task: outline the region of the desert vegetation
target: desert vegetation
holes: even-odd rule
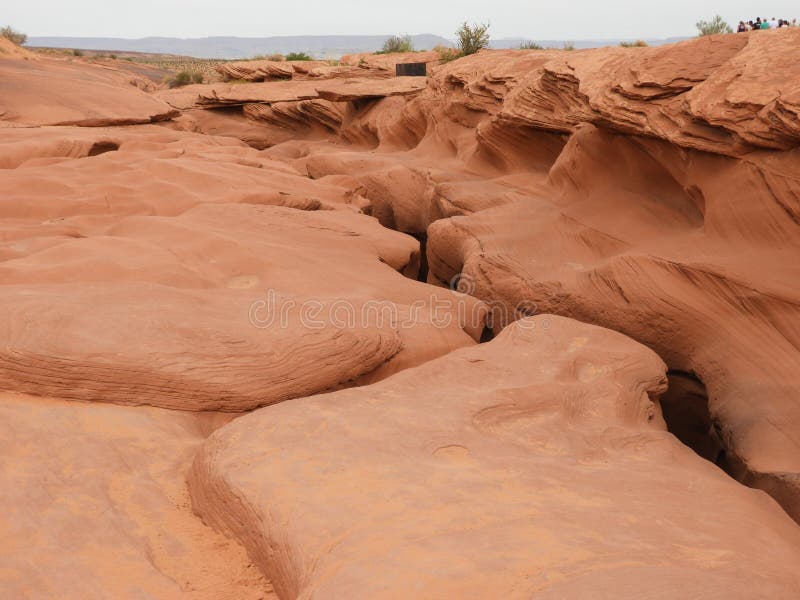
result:
[[[313,60],[312,56],[305,52],[291,52],[285,55],[285,60],[290,61],[308,61]]]
[[[732,28],[720,15],[716,15],[709,21],[701,20],[696,23],[696,28],[698,28],[699,36],[704,36],[727,33],[734,33]]]
[[[456,32],[457,43],[461,56],[465,56],[473,54],[484,48],[488,47],[490,39],[489,31],[490,23],[485,23],[469,24],[465,20]]]
[[[249,60],[264,60],[275,61],[277,62],[287,60],[285,56],[280,53],[273,53],[269,54],[261,54],[255,55]]]
[[[643,40],[637,40],[635,41],[626,41],[620,42],[619,46],[625,48],[643,47],[647,47],[648,43]]]
[[[540,50],[544,47],[535,42],[527,41],[520,44],[519,49],[524,50]]]
[[[458,49],[442,45],[436,45],[432,50],[438,54],[439,62],[446,63],[456,59],[461,55]]]
[[[406,34],[404,35],[393,35],[386,39],[381,50],[377,51],[376,54],[386,54],[407,52],[411,52],[415,51],[410,35]]]
[[[166,81],[167,85],[171,88],[180,87],[191,84],[198,84],[203,83],[204,77],[201,72],[184,70],[177,73]]]
[[[27,34],[17,31],[10,26],[4,26],[0,31],[0,36],[9,40],[13,43],[20,46],[24,44],[27,40]]]

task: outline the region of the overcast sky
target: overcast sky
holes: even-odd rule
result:
[[[515,37],[565,40],[615,38],[654,38],[695,35],[695,21],[720,13],[734,26],[741,19],[757,17],[800,18],[800,5],[797,1],[693,0],[638,1],[632,0],[413,0],[174,0],[2,0],[4,6],[0,10],[0,26],[8,24],[33,36],[123,37],[135,38],[152,36],[197,37],[224,35],[251,37],[286,35],[433,33],[451,37],[461,20],[490,21],[492,38]]]

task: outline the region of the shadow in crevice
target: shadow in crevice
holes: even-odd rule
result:
[[[429,268],[427,256],[427,235],[426,231],[421,233],[414,233],[410,234],[420,243],[420,258],[419,269],[417,277],[417,280],[421,282],[427,282]]]
[[[89,150],[87,156],[90,157],[96,156],[108,152],[115,151],[119,150],[119,144],[109,141],[100,141],[93,144]]]
[[[668,390],[660,399],[663,415],[669,431],[701,457],[714,463],[727,471],[726,457],[715,423],[710,414],[706,387],[697,375],[691,372],[676,370],[671,370],[667,373],[669,384]]]
[[[482,331],[479,343],[485,343],[493,340],[495,336],[492,328],[488,323]]]

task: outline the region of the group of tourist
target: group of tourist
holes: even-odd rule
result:
[[[736,32],[744,32],[756,30],[760,30],[775,29],[783,27],[793,27],[797,25],[795,18],[790,22],[785,19],[780,19],[776,20],[774,17],[769,20],[758,17],[755,21],[751,20],[746,22],[744,21],[740,21]]]

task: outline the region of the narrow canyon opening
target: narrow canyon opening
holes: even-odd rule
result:
[[[716,464],[727,471],[725,452],[715,432],[715,424],[710,414],[706,387],[700,378],[693,372],[677,370],[668,370],[669,387],[667,392],[661,396],[661,407],[669,431],[701,457]]]
[[[427,256],[427,232],[420,233],[416,233],[410,234],[419,242],[420,248],[420,262],[417,280],[421,282],[427,282],[429,268]]]

